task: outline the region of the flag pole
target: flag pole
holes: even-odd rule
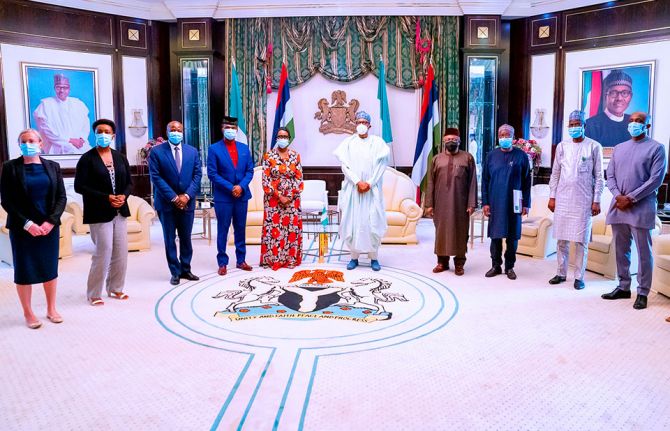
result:
[[[395,170],[397,170],[397,166],[395,158],[394,145],[394,140],[391,140],[390,147],[391,163],[393,166]],[[379,57],[380,64],[381,63],[383,63],[383,56],[380,52]],[[385,75],[385,73],[384,76],[384,83],[380,83],[386,87]],[[386,94],[386,99],[388,103],[388,94]],[[383,136],[383,123],[382,125],[382,138]],[[380,118],[382,118],[382,112],[380,112]],[[383,78],[380,75],[379,79]]]

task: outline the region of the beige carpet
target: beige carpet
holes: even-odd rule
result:
[[[250,277],[273,276],[284,297],[266,291],[267,309],[277,312],[290,298],[290,279],[297,270],[234,272],[224,278],[216,276],[215,245],[196,239],[193,271],[204,279],[172,288],[163,253],[159,223],[152,227],[152,251],[130,254],[127,282],[128,303],[110,300],[100,309],[85,303],[85,283],[92,247],[87,237],[75,237],[75,256],[60,262],[59,301],[65,323],[30,331],[24,326],[9,267],[0,268],[0,428],[4,430],[116,430],[219,429],[272,430],[670,430],[670,325],[663,320],[670,314],[670,299],[652,293],[647,311],[633,310],[633,300],[606,302],[599,297],[616,283],[587,272],[587,289],[578,293],[567,283],[557,287],[545,283],[555,272],[555,261],[520,257],[517,266],[518,281],[482,277],[490,265],[487,243],[476,242],[466,265],[466,275],[432,274],[432,223],[426,220],[419,225],[419,246],[383,246],[379,259],[386,268],[375,274],[366,267],[347,273],[344,258],[321,265],[309,262],[301,270],[343,272],[344,281],[327,284],[337,288],[340,303],[318,310],[309,318],[269,317],[233,320],[224,311],[234,300],[211,298],[219,293],[230,296]],[[407,299],[383,303],[386,315],[372,307],[374,299],[366,279],[386,281],[389,291]],[[44,315],[44,298],[40,287],[34,293],[35,310]],[[259,247],[249,247],[249,263],[257,264]],[[260,309],[253,305],[235,309],[240,316]],[[365,310],[376,319],[360,320]],[[363,298],[356,302],[351,289]]]

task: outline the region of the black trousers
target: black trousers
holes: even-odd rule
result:
[[[454,256],[454,265],[457,267],[463,267],[466,261],[466,256],[464,255],[462,256]],[[450,256],[438,256],[438,263],[439,263],[445,266],[449,266],[450,258]]]
[[[506,248],[504,257],[505,271],[507,271],[514,268],[516,257],[516,253],[518,244],[518,240],[513,238],[505,238]],[[493,267],[501,267],[503,263],[502,255],[503,243],[503,238],[498,238],[496,239],[491,239],[490,251]]]

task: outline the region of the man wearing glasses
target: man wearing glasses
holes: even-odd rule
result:
[[[605,147],[612,147],[631,138],[628,132],[628,124],[630,121],[630,115],[625,113],[631,102],[633,94],[632,89],[632,77],[619,69],[615,69],[608,74],[603,83],[605,94],[605,109],[594,116],[586,120],[585,133],[586,136],[600,143]]]

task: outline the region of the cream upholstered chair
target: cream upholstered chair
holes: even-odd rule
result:
[[[75,193],[67,195],[67,202],[66,206],[65,211],[73,215],[74,221],[72,229],[75,234],[80,235],[86,234],[90,232],[89,225],[83,223],[83,208],[82,197],[78,194]]]
[[[547,185],[535,185],[531,192],[531,206],[527,217],[522,220],[522,228],[521,237],[518,244],[517,253],[531,256],[537,258],[542,259],[556,252],[557,247],[557,243],[553,236],[553,213],[548,209],[549,191]]]
[[[605,187],[601,200],[601,213],[597,216],[593,218],[592,235],[592,239],[588,246],[588,253],[586,269],[593,272],[598,273],[610,279],[616,279],[617,276],[615,248],[611,226],[606,224],[606,216],[613,198],[611,192]],[[638,254],[634,242],[631,248],[631,264],[630,269],[632,274],[637,273],[638,259]],[[658,236],[663,228],[660,219],[656,217],[655,227],[652,232],[652,236]],[[574,261],[573,247],[571,247],[571,262]]]
[[[145,200],[131,194],[127,200],[130,212],[130,216],[127,220],[128,238],[128,251],[140,251],[151,249],[150,230],[152,222],[156,214],[153,208]]]
[[[416,234],[416,225],[422,214],[422,210],[416,202],[416,187],[410,178],[406,175],[388,166],[384,172],[383,181],[383,191],[385,203],[386,217],[388,227],[382,242],[386,244],[417,244],[418,240]]]
[[[74,221],[74,217],[65,211],[61,217],[61,221],[59,241],[59,258],[65,258],[73,255],[72,242],[72,225]],[[13,265],[13,258],[11,246],[9,238],[9,230],[5,227],[7,215],[6,211],[0,207],[0,260],[10,265]]]
[[[654,261],[652,285],[651,288],[658,293],[662,294],[669,298],[670,298],[670,234],[656,236],[653,241],[653,249]]]
[[[304,188],[301,194],[301,208],[303,212],[307,212],[322,211],[324,207],[328,208],[328,195],[326,187],[326,182],[322,180],[304,180]]]
[[[246,244],[255,245],[259,245],[261,241],[262,228],[264,215],[264,193],[262,185],[262,166],[254,167],[253,179],[249,185],[252,197],[248,202],[248,208],[246,226]],[[234,233],[231,225],[228,238],[228,244],[234,244]]]

